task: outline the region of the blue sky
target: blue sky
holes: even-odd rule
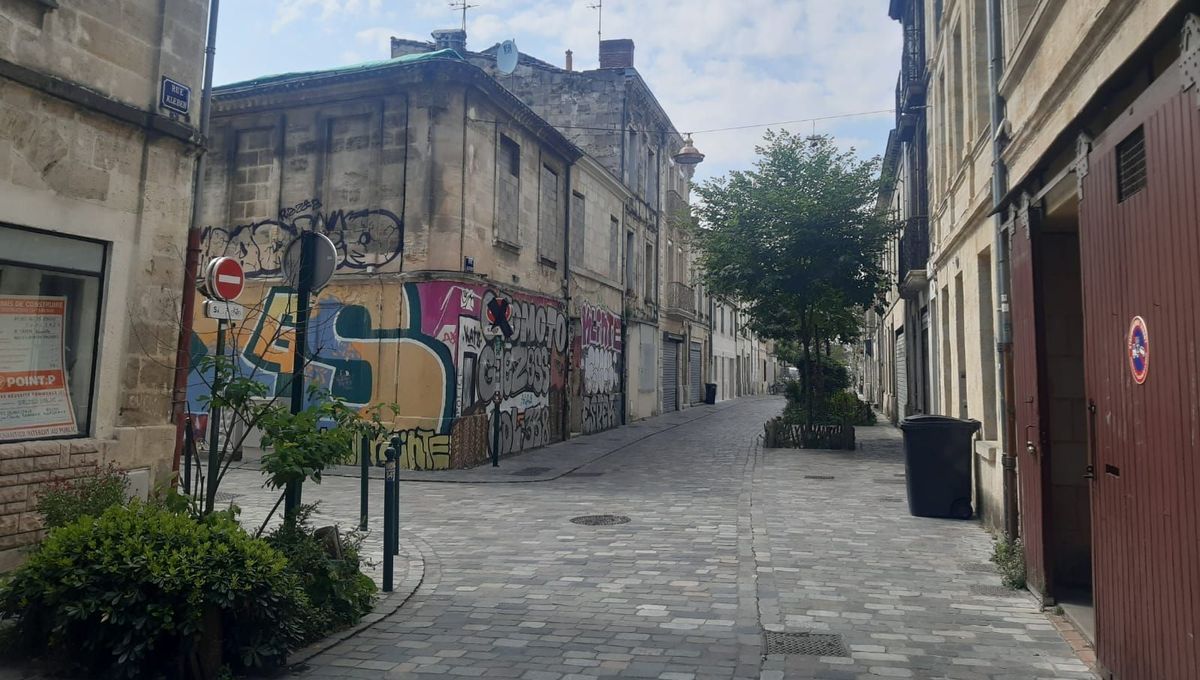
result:
[[[900,26],[888,18],[886,0],[604,0],[604,38],[632,38],[636,44],[636,65],[681,132],[808,118],[892,108],[900,51]],[[389,36],[426,40],[433,29],[458,27],[461,16],[443,0],[224,0],[221,5],[215,79],[220,84],[278,72],[324,68],[389,57]],[[468,47],[479,51],[502,39],[514,38],[522,52],[561,66],[566,48],[573,50],[576,70],[597,67],[596,0],[470,0],[478,6],[468,12]],[[709,157],[698,169],[697,180],[748,166],[763,129],[697,134],[695,142]],[[881,153],[893,116],[883,114],[815,124],[816,132],[834,134],[841,143],[869,155]],[[786,126],[805,133],[815,128],[808,123]]]

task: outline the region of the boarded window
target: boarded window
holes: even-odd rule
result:
[[[570,220],[570,248],[571,264],[575,266],[585,266],[585,242],[586,234],[585,197],[577,192],[573,192],[572,196]]]
[[[562,253],[561,241],[563,233],[563,228],[559,203],[559,178],[557,173],[548,166],[543,165],[541,173],[539,209],[539,232],[538,245],[540,258],[547,263],[556,264]]]
[[[1117,156],[1118,188],[1119,201],[1123,202],[1145,188],[1147,184],[1144,129],[1140,127],[1118,144],[1116,151]]]
[[[519,210],[520,148],[517,143],[505,136],[501,136],[498,151],[497,174],[497,201],[496,236],[497,240],[514,246],[520,246]]]
[[[658,171],[655,159],[655,154],[652,150],[648,150],[646,157],[646,174],[645,197],[647,202],[652,206],[657,206],[657,197],[659,184],[658,179]]]
[[[615,280],[620,274],[620,224],[617,216],[610,216],[609,253],[609,276]]]
[[[637,253],[635,249],[635,232],[631,230],[626,233],[626,244],[625,251],[626,255],[625,270],[625,286],[628,291],[635,291],[637,284]]]

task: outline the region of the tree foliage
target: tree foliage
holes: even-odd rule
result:
[[[877,300],[888,284],[882,255],[897,225],[875,207],[880,184],[878,158],[861,159],[853,149],[841,150],[830,136],[803,137],[786,131],[768,131],[756,150],[758,157],[752,169],[707,181],[694,190],[701,202],[694,234],[703,280],[711,294],[739,301],[749,318],[751,330],[766,338],[795,342],[805,365],[811,365],[813,353],[828,352],[832,341],[851,342],[858,333],[859,312]],[[819,371],[804,371],[807,392],[816,393],[820,379]]]

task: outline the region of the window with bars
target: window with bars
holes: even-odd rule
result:
[[[1119,202],[1123,202],[1147,187],[1147,179],[1144,128],[1140,127],[1119,143],[1116,149],[1118,197]]]

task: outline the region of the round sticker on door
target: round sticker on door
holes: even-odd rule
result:
[[[1130,372],[1136,384],[1143,384],[1147,378],[1150,354],[1148,331],[1146,323],[1142,317],[1136,315],[1131,322],[1127,339]]]

